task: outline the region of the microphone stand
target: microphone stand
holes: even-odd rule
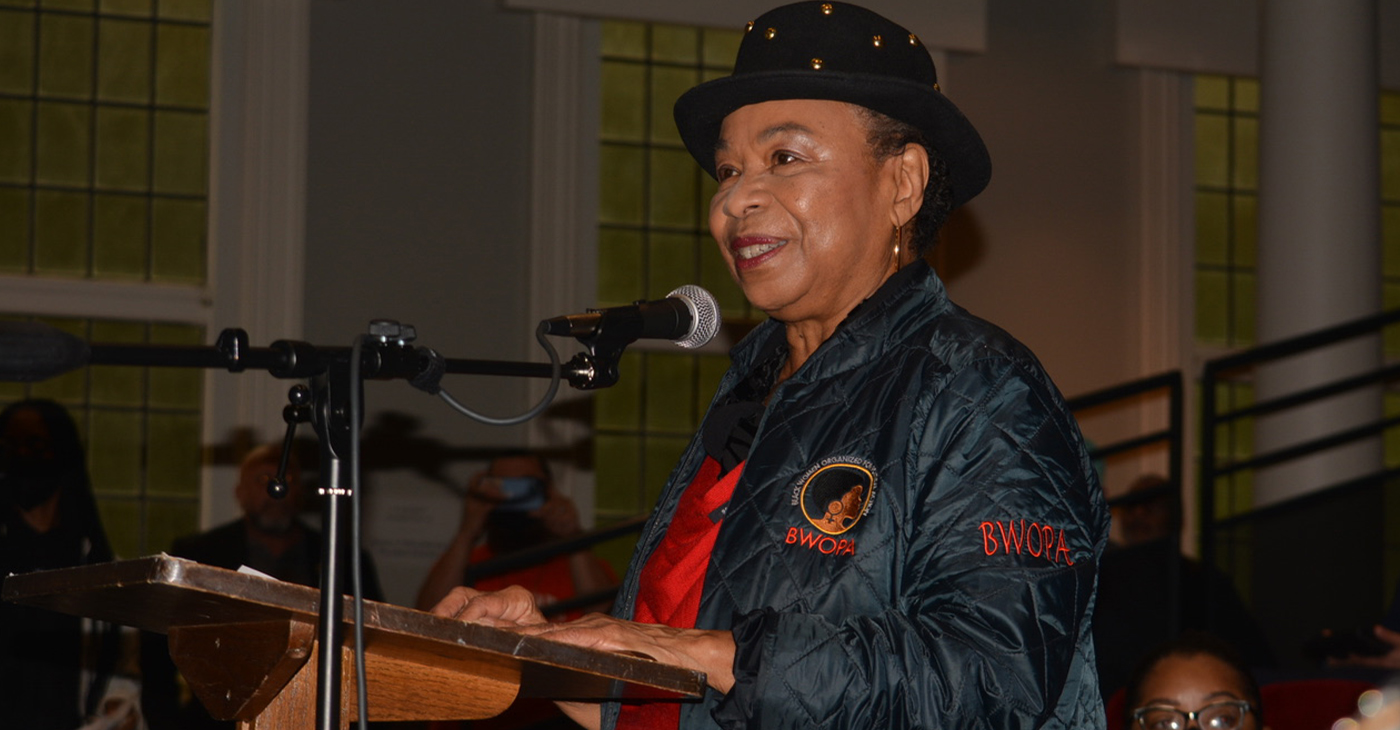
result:
[[[552,378],[554,374],[551,364],[505,361],[448,359],[427,348],[409,346],[416,334],[412,327],[388,320],[375,320],[361,346],[358,383],[352,378],[351,347],[317,347],[301,341],[278,340],[266,348],[249,348],[247,332],[234,328],[222,330],[214,347],[91,344],[88,364],[209,368],[240,372],[248,369],[265,370],[277,378],[308,379],[310,402],[301,387],[293,388],[292,405],[285,412],[291,438],[296,421],[310,419],[319,441],[323,510],[322,561],[316,718],[319,730],[340,730],[341,674],[340,648],[344,639],[342,526],[349,513],[358,466],[356,444],[361,423],[351,423],[351,399],[362,403],[363,379],[408,379],[418,388],[434,392],[443,373]],[[617,383],[617,361],[625,344],[616,337],[579,338],[591,351],[577,355],[560,370],[574,388],[593,389]]]

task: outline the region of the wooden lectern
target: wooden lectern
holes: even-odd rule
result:
[[[315,727],[318,590],[163,555],[138,559],[10,576],[4,581],[4,600],[169,634],[171,656],[200,700],[215,718],[238,720],[240,730],[289,730]],[[699,697],[705,686],[705,674],[626,655],[582,648],[489,627],[464,623],[397,606],[367,601],[364,605],[365,667],[369,721],[479,719],[501,713],[519,696],[558,699],[679,699]],[[353,633],[347,629],[342,655],[341,726],[346,727],[357,715],[354,663],[350,658]],[[344,616],[352,616],[348,597]]]

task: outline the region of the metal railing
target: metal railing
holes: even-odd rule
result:
[[[1380,464],[1360,476],[1346,476],[1333,483],[1303,485],[1299,495],[1262,506],[1251,505],[1222,517],[1217,506],[1222,482],[1382,436],[1400,423],[1400,417],[1385,415],[1276,448],[1253,445],[1238,457],[1220,453],[1220,436],[1248,420],[1290,412],[1339,396],[1400,381],[1400,364],[1383,364],[1365,371],[1240,406],[1220,403],[1220,387],[1249,382],[1260,367],[1360,338],[1380,336],[1382,329],[1400,322],[1400,309],[1367,317],[1207,361],[1202,371],[1199,480],[1202,564],[1222,568],[1253,594],[1250,600],[1285,663],[1297,659],[1309,624],[1315,633],[1336,620],[1365,622],[1368,612],[1379,612],[1362,604],[1380,604],[1384,491],[1387,481],[1400,476],[1400,470]],[[1317,559],[1300,561],[1297,553],[1285,549],[1290,535],[1298,541],[1319,540]],[[1308,596],[1309,592],[1326,592],[1330,580],[1339,591],[1353,585],[1352,591],[1324,599]],[[1350,552],[1337,549],[1338,537],[1357,544]],[[1358,578],[1346,582],[1331,574],[1348,570]],[[1290,611],[1278,612],[1278,601],[1289,601]],[[1207,595],[1201,599],[1213,610],[1214,604]]]
[[[1160,407],[1162,398],[1166,399],[1166,426],[1091,447],[1089,456],[1096,461],[1105,461],[1116,456],[1150,451],[1165,445],[1168,451],[1166,482],[1149,489],[1124,493],[1108,500],[1109,507],[1166,499],[1171,501],[1173,515],[1181,515],[1185,446],[1184,387],[1182,372],[1175,370],[1081,395],[1067,401],[1068,408],[1080,419],[1098,410]],[[1170,546],[1161,552],[1162,561],[1154,566],[1161,570],[1160,600],[1164,606],[1179,606],[1182,599],[1180,560],[1181,524],[1179,519],[1173,519],[1169,536]],[[1142,635],[1174,636],[1180,627],[1180,612],[1175,610],[1162,611],[1164,624],[1144,628]],[[1116,672],[1122,647],[1112,647],[1118,651],[1101,652],[1101,659]],[[1113,595],[1122,596],[1121,589]]]
[[[1100,460],[1166,443],[1169,450],[1167,480],[1179,490],[1182,484],[1184,444],[1184,423],[1183,378],[1179,369],[1084,394],[1067,400],[1068,409],[1077,416],[1094,409],[1125,405],[1149,394],[1165,391],[1168,402],[1168,427],[1105,444],[1093,446],[1090,450],[1090,458]]]
[[[1217,386],[1235,381],[1261,365],[1340,343],[1350,339],[1378,334],[1385,326],[1400,322],[1400,310],[1394,310],[1208,361],[1204,366],[1201,382],[1201,424],[1200,495],[1203,562],[1211,563],[1214,558],[1214,531],[1220,527],[1294,505],[1296,500],[1314,499],[1316,494],[1351,488],[1400,474],[1400,469],[1385,469],[1330,485],[1320,485],[1305,496],[1235,514],[1227,518],[1217,518],[1215,512],[1217,479],[1238,473],[1281,464],[1379,435],[1400,423],[1400,417],[1386,417],[1338,432],[1234,461],[1223,460],[1217,452],[1217,431],[1242,419],[1270,415],[1369,386],[1392,383],[1400,379],[1400,364],[1383,366],[1369,371],[1239,408],[1220,410],[1217,400]]]

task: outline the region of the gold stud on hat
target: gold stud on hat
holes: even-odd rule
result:
[[[745,33],[750,32],[753,30],[755,24],[754,21],[749,21],[746,25]]]
[[[882,46],[882,35],[873,35],[873,45],[878,48]]]
[[[811,61],[811,67],[815,70],[821,70],[823,63],[822,59],[818,58],[813,58]]]
[[[822,13],[825,15],[831,15],[833,11],[833,6],[829,3],[823,3],[820,8]]]
[[[909,42],[911,46],[919,46],[919,40],[915,34],[910,33],[908,37],[909,38]]]
[[[766,30],[765,36],[767,40],[771,40],[775,37],[776,33],[776,29],[771,27]]]

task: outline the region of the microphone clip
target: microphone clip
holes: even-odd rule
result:
[[[622,355],[626,347],[636,341],[637,337],[631,337],[609,334],[606,328],[601,328],[592,334],[579,336],[575,338],[587,348],[587,352],[579,353],[565,364],[563,371],[572,387],[581,390],[590,390],[606,388],[615,385],[620,378],[618,366]]]

